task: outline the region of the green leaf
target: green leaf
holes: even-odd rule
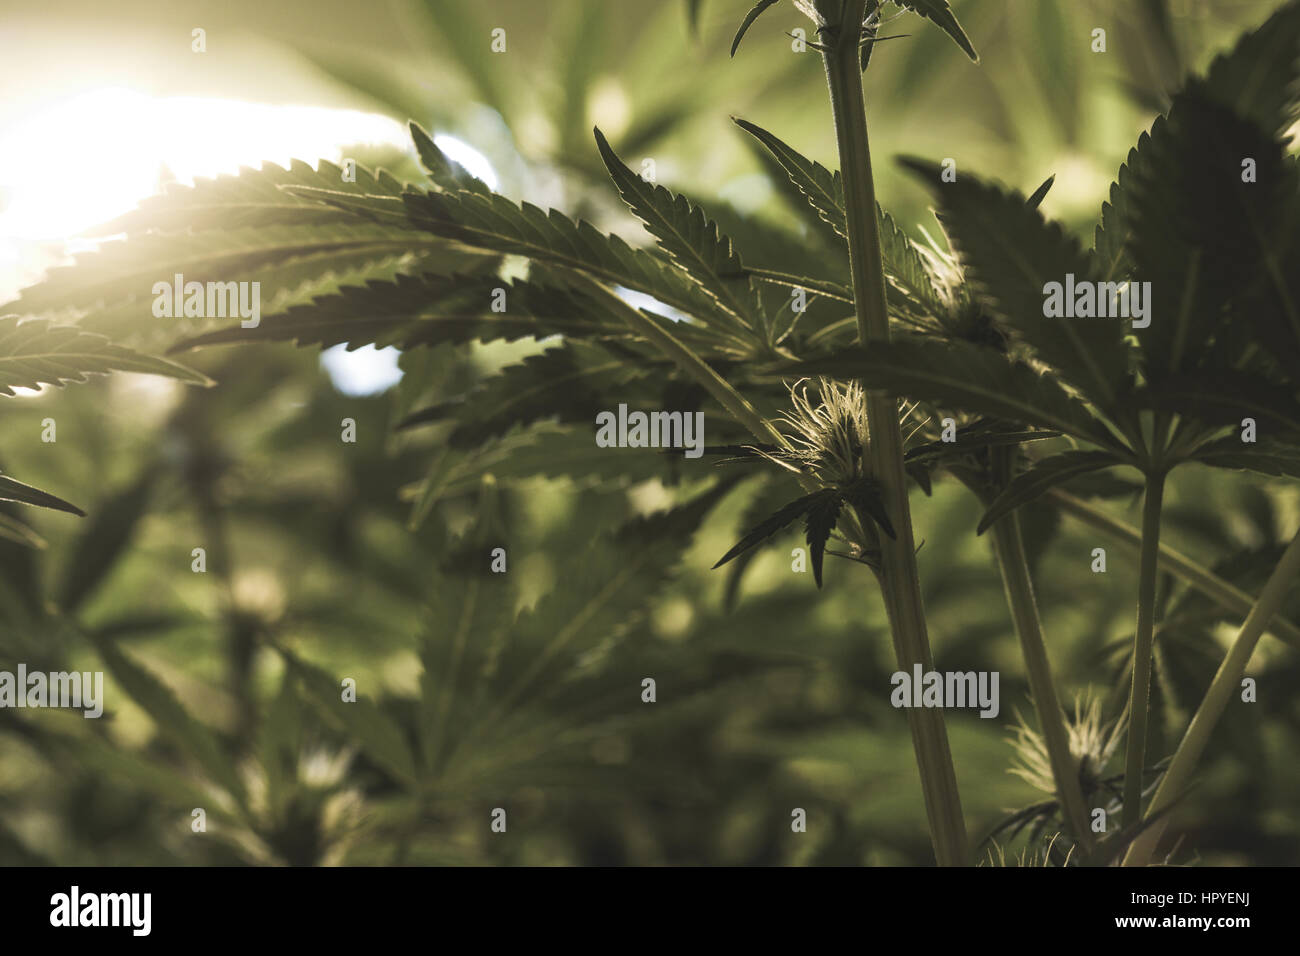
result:
[[[1300,447],[1266,440],[1249,443],[1242,442],[1238,436],[1233,435],[1202,446],[1195,452],[1194,459],[1203,464],[1215,467],[1256,472],[1261,474],[1295,478],[1300,477]]]
[[[688,24],[692,34],[698,35],[699,31],[699,19],[703,0],[685,0]]]
[[[43,551],[47,546],[47,542],[38,533],[23,522],[10,515],[0,512],[0,538],[22,545]],[[4,476],[0,476],[2,482]]]
[[[249,281],[251,272],[328,257],[329,261],[320,271],[338,267],[339,261],[370,261],[379,256],[446,247],[444,243],[424,239],[404,222],[398,228],[379,226],[359,219],[351,223],[323,223],[312,226],[246,227],[172,235],[150,233],[127,240],[103,243],[96,252],[78,257],[75,265],[51,269],[45,281],[23,290],[12,305],[26,315],[71,308],[87,311],[98,303],[110,304],[133,299],[139,323],[146,324],[177,323],[180,318],[154,318],[151,307],[155,283],[173,284],[175,274],[182,274],[186,283]]]
[[[64,572],[57,599],[58,606],[67,613],[74,613],[104,580],[129,544],[136,528],[148,508],[156,473],[151,466],[130,485],[101,502],[72,549],[72,556]]]
[[[823,489],[791,501],[752,528],[721,558],[714,564],[712,569],[719,568],[782,530],[799,517],[803,516],[819,504],[834,499],[839,501],[839,493],[832,489]]]
[[[809,292],[851,305],[853,301],[852,289],[841,283],[804,276],[794,275],[763,269],[750,267],[746,269],[746,274],[758,280],[791,288],[797,287]]]
[[[1249,285],[1243,278],[1262,274],[1258,264],[1272,254],[1286,225],[1284,212],[1298,185],[1288,174],[1281,145],[1261,128],[1219,104],[1209,89],[1194,81],[1173,100],[1166,122],[1157,124],[1130,166],[1132,177],[1128,198],[1130,249],[1137,281],[1149,282],[1154,295],[1162,297],[1153,309],[1151,326],[1138,332],[1147,379],[1157,383],[1170,374],[1228,361],[1236,340],[1250,338],[1234,331],[1234,318],[1225,316],[1225,307]],[[1257,182],[1242,183],[1241,164],[1244,156],[1257,162]],[[1241,342],[1242,346],[1257,347],[1259,343]]]
[[[556,210],[544,211],[529,203],[517,205],[501,195],[460,192],[431,193],[409,190],[402,196],[407,215],[421,230],[474,247],[500,253],[520,255],[548,265],[581,272],[608,283],[619,285],[648,295],[709,325],[710,333],[721,340],[729,337],[738,352],[751,350],[737,335],[735,321],[684,273],[656,253],[634,249],[617,236],[602,234],[585,221],[574,222]],[[296,191],[382,220],[393,217],[391,206],[383,197],[366,200],[305,188]]]
[[[1038,209],[1042,202],[1046,197],[1055,181],[1055,175],[1053,174],[1046,179],[1030,196],[1025,203],[1031,208]]]
[[[344,286],[337,292],[262,318],[259,326],[249,329],[236,326],[179,341],[168,354],[211,345],[265,341],[293,341],[300,346],[328,347],[346,342],[351,349],[370,344],[405,348],[474,341],[515,340],[524,337],[626,335],[626,329],[608,324],[608,319],[576,292],[522,280],[510,282],[494,277],[397,275],[393,281],[369,281],[363,286]],[[507,312],[494,312],[492,308],[497,289],[504,291]]]
[[[1169,376],[1158,384],[1137,389],[1132,399],[1136,407],[1153,408],[1201,419],[1214,425],[1238,425],[1243,417],[1252,417],[1262,425],[1273,425],[1290,440],[1300,439],[1300,406],[1293,388],[1272,383],[1251,372],[1228,369],[1206,369],[1191,374]]]
[[[776,4],[779,0],[757,0],[754,6],[746,14],[733,39],[730,50],[730,56],[734,56],[743,37],[754,21],[767,9]]]
[[[766,147],[821,219],[841,237],[847,236],[842,178],[838,171],[832,172],[820,164],[803,156],[773,134],[747,121],[732,116],[733,121]],[[890,292],[899,290],[927,310],[942,310],[943,306],[922,258],[911,241],[897,225],[892,216],[877,203],[878,226],[885,269],[891,285]],[[896,305],[891,301],[891,312]]]
[[[476,446],[513,428],[557,415],[562,422],[593,422],[598,412],[616,406],[620,399],[626,401],[628,384],[655,371],[654,367],[638,367],[625,357],[588,343],[570,342],[524,359],[521,363],[504,367],[473,392],[449,402],[411,414],[402,424],[455,419],[456,425],[447,440],[453,446]]]
[[[551,589],[531,610],[523,611],[509,632],[509,644],[499,658],[501,694],[497,697],[494,714],[515,714],[515,727],[527,727],[533,709],[518,709],[531,699],[544,699],[561,691],[570,678],[585,670],[585,661],[599,648],[622,636],[639,620],[681,558],[699,524],[731,486],[718,485],[677,509],[631,522],[610,538],[596,537],[588,551],[575,556],[556,572],[566,586]]]
[[[998,520],[1018,507],[1036,499],[1054,487],[1073,478],[1122,463],[1112,454],[1107,452],[1067,451],[1036,462],[1013,478],[993,502],[981,518],[977,528],[977,534],[982,534]]]
[[[805,539],[809,547],[815,583],[818,588],[822,588],[822,570],[824,558],[825,546],[836,524],[843,505],[844,498],[838,493],[816,499],[804,513],[804,523]]]
[[[430,136],[419,124],[413,120],[408,123],[409,130],[421,161],[434,183],[443,189],[452,190],[463,189],[483,195],[489,195],[491,191],[485,184],[443,153],[435,144]]]
[[[1018,331],[1040,357],[1103,409],[1113,411],[1129,388],[1130,376],[1122,321],[1116,319],[1044,317],[1045,285],[1050,282],[1064,283],[1068,274],[1074,274],[1076,281],[1091,278],[1090,262],[1074,238],[1058,224],[1050,223],[1019,194],[988,185],[968,174],[951,183],[942,182],[939,166],[918,159],[902,159],[902,164],[933,188],[941,208],[944,225],[961,256],[968,280],[996,315]]]
[[[665,478],[670,469],[682,466],[680,458],[645,453],[645,449],[601,448],[594,443],[592,425],[570,426],[548,423],[539,423],[526,429],[516,430],[468,454],[459,454],[454,449],[436,459],[425,480],[403,489],[403,499],[419,502],[412,522],[420,521],[439,500],[471,491],[489,474],[504,485],[538,477],[571,479],[582,484],[626,485],[656,477]]]
[[[876,478],[864,477],[853,482],[842,490],[846,501],[855,507],[863,514],[869,517],[891,538],[895,538],[896,534],[884,504],[882,488]]]
[[[498,58],[487,53],[491,23],[485,23],[481,13],[486,9],[477,4],[467,4],[461,0],[419,0],[427,14],[426,46],[432,40],[442,51],[436,62],[455,65],[472,82],[476,101],[493,109],[503,116],[510,117],[514,86],[509,79],[509,73],[501,69]]]
[[[402,727],[364,693],[359,691],[355,701],[342,701],[342,682],[326,671],[281,648],[280,653],[289,669],[299,681],[306,697],[325,721],[360,746],[363,752],[405,785],[414,785],[418,776],[415,759]]]
[[[791,182],[797,187],[820,217],[842,237],[847,236],[842,180],[839,171],[832,172],[822,165],[805,157],[774,135],[757,125],[733,116],[733,122],[760,142],[772,155],[786,172]]]
[[[886,390],[901,397],[947,404],[975,413],[1060,431],[1127,455],[1128,451],[1088,409],[1053,379],[997,351],[959,341],[943,341],[913,336],[886,343],[873,343],[868,351],[860,348],[845,349],[833,357],[775,366],[775,371],[784,375],[827,375],[846,380],[860,378],[867,388]]]
[[[134,703],[147,712],[161,735],[170,739],[186,754],[193,757],[211,780],[224,788],[242,804],[246,799],[243,785],[232,760],[223,750],[217,738],[209,728],[192,717],[168,687],[149,671],[124,654],[110,641],[93,637],[97,650],[113,677]]]
[[[1095,229],[1092,258],[1098,277],[1104,281],[1115,281],[1127,278],[1133,268],[1128,252],[1131,230],[1130,196],[1132,191],[1132,168],[1150,148],[1150,134],[1144,132],[1139,138],[1138,144],[1129,153],[1125,163],[1121,165],[1115,182],[1110,186],[1108,201],[1103,202],[1101,218]],[[1152,129],[1153,134],[1164,124],[1164,117],[1158,117]]]
[[[321,159],[315,169],[300,160],[292,160],[288,169],[266,161],[257,169],[242,167],[238,175],[221,175],[213,179],[197,178],[194,185],[168,184],[162,194],[141,201],[138,208],[92,230],[89,235],[108,236],[124,233],[135,235],[148,231],[183,232],[265,226],[309,226],[342,221],[347,218],[341,211],[289,193],[282,186],[308,186],[361,195],[400,196],[404,185],[382,169],[373,172],[358,163],[355,182],[345,181],[342,168]]]
[[[178,379],[187,383],[209,386],[215,383],[202,374],[162,358],[144,354],[115,344],[105,337],[70,326],[55,326],[47,320],[32,320],[20,323],[17,316],[0,316],[0,395],[13,396],[15,388],[37,388],[44,384],[61,386],[66,382],[85,382],[89,374],[106,374],[112,371],[124,371],[160,375]]]
[[[905,452],[905,462],[922,464],[941,463],[944,459],[964,456],[977,449],[1017,445],[1060,437],[1060,432],[1051,430],[1026,430],[1014,424],[993,419],[982,419],[960,427],[956,430],[955,441],[947,442],[940,440],[914,446]]]
[[[0,499],[34,505],[73,514],[84,518],[87,514],[76,506],[62,499],[33,487],[17,481],[4,475],[0,475]]]
[[[1300,93],[1300,3],[1292,0],[1275,11],[1263,25],[1238,39],[1232,50],[1215,58],[1207,71],[1205,87],[1215,98],[1238,114],[1256,123],[1270,135],[1281,134],[1295,121]]]
[[[955,17],[947,0],[892,0],[896,5],[909,9],[921,16],[934,22],[950,36],[972,61],[979,63],[979,57],[965,32]]]
[[[721,233],[716,223],[708,219],[703,210],[685,197],[662,186],[647,182],[621,162],[597,127],[594,133],[601,156],[624,201],[658,241],[662,249],[684,270],[741,326],[758,334],[765,320],[761,303],[752,284],[744,276],[744,266],[729,237]]]

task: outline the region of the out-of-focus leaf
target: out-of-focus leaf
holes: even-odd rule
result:
[[[129,544],[139,522],[148,509],[156,472],[150,467],[129,486],[101,501],[74,547],[71,560],[64,572],[57,596],[58,605],[66,612],[75,612],[111,572],[114,566]]]
[[[65,512],[85,518],[86,513],[76,506],[62,499],[41,490],[17,481],[7,476],[0,475],[0,500],[14,501]]]

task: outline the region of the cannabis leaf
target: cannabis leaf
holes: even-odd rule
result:
[[[47,320],[19,321],[18,316],[0,316],[0,395],[13,396],[15,387],[36,388],[44,384],[61,386],[66,382],[85,382],[88,374],[105,374],[111,371],[127,371],[167,376],[192,384],[211,386],[214,382],[200,373],[164,359],[144,354],[113,343],[104,336],[69,326],[55,326]]]
[[[346,342],[352,349],[367,344],[407,347],[475,341],[514,340],[525,337],[543,338],[558,334],[578,338],[601,335],[627,334],[575,291],[524,280],[510,282],[494,277],[424,275],[414,276],[400,274],[392,281],[369,281],[363,286],[345,286],[336,292],[264,317],[256,328],[246,329],[236,326],[189,338],[175,344],[170,353],[217,344],[258,341],[288,341],[325,348]],[[502,292],[509,311],[493,311],[492,304]]]
[[[1125,456],[1129,450],[1083,404],[1050,376],[1042,375],[1025,364],[995,350],[958,341],[943,341],[910,335],[888,343],[872,343],[869,349],[844,349],[832,357],[773,366],[773,371],[784,375],[826,375],[845,380],[861,379],[867,388],[877,388],[912,399],[942,403],[977,413],[1051,429],[1097,444]]]
[[[743,37],[754,21],[767,9],[776,4],[779,0],[758,0],[755,4],[746,14],[733,39],[730,50],[730,56],[734,56]]]
[[[288,169],[266,161],[258,169],[242,168],[238,175],[222,175],[213,179],[197,178],[193,186],[171,183],[166,185],[162,194],[143,199],[136,209],[91,230],[89,236],[112,236],[123,232],[133,236],[149,232],[181,232],[261,226],[309,226],[341,221],[347,218],[341,211],[296,196],[280,187],[306,186],[364,195],[400,196],[404,185],[382,169],[373,172],[359,164],[355,166],[355,180],[347,178],[342,168],[322,159],[315,168],[299,160],[292,160]]]
[[[943,183],[939,166],[914,158],[900,161],[933,189],[942,212],[943,223],[962,260],[968,281],[997,316],[1017,331],[1042,359],[1104,408],[1115,408],[1118,397],[1129,392],[1130,381],[1123,327],[1119,321],[1090,318],[1044,318],[1044,286],[1049,282],[1063,283],[1069,273],[1079,280],[1091,278],[1091,264],[1075,239],[1056,223],[1050,223],[1019,194],[988,185],[968,174],[951,183]]]
[[[5,475],[0,475],[0,500],[13,501],[62,511],[84,517],[87,513],[76,506],[62,499],[36,488],[17,481]]]
[[[1052,488],[1079,476],[1111,467],[1120,462],[1114,454],[1108,452],[1068,451],[1040,460],[1013,478],[980,519],[976,534],[982,534],[998,520],[1015,509],[1041,496]]]
[[[782,530],[795,520],[803,516],[805,523],[805,538],[809,546],[815,582],[819,589],[822,585],[822,569],[826,543],[835,527],[844,504],[848,503],[870,518],[892,538],[895,534],[884,507],[879,484],[870,478],[861,478],[842,488],[824,488],[791,501],[752,528],[712,568],[717,569],[743,554]]]
[[[601,156],[624,201],[658,240],[661,248],[737,321],[756,335],[763,335],[766,318],[756,291],[748,280],[734,278],[744,274],[743,263],[730,238],[721,232],[698,205],[664,187],[646,181],[623,164],[598,128],[593,131]]]
[[[952,11],[948,0],[892,0],[897,5],[910,10],[922,17],[931,20],[947,33],[968,56],[973,61],[979,63],[979,56]]]

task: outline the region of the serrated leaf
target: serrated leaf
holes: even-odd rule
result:
[[[621,528],[611,539],[597,538],[588,552],[576,556],[557,572],[567,586],[551,589],[531,610],[522,612],[510,631],[510,645],[501,656],[499,685],[502,689],[491,716],[515,713],[516,725],[526,724],[530,711],[518,709],[531,698],[546,697],[558,692],[569,677],[583,670],[583,655],[620,636],[639,619],[679,561],[699,525],[730,487],[722,484],[699,495],[686,504],[671,511],[636,520]]]
[[[1166,120],[1155,125],[1130,164],[1128,203],[1129,246],[1136,277],[1162,298],[1149,327],[1139,333],[1147,379],[1156,383],[1174,373],[1232,360],[1232,352],[1258,345],[1244,329],[1238,332],[1224,307],[1244,289],[1243,277],[1260,274],[1259,262],[1272,255],[1285,224],[1282,213],[1298,187],[1287,171],[1280,144],[1256,125],[1219,104],[1209,89],[1194,81],[1175,97]],[[1241,166],[1243,156],[1256,160],[1257,182],[1242,183]]]
[[[342,168],[322,159],[315,169],[300,160],[292,160],[288,169],[265,161],[258,170],[243,166],[237,175],[221,175],[213,179],[197,178],[194,185],[168,184],[162,194],[142,200],[137,209],[91,230],[88,235],[109,236],[121,233],[135,234],[147,231],[182,232],[262,226],[305,226],[336,222],[344,218],[339,210],[292,195],[281,186],[309,186],[359,194],[399,196],[405,186],[383,170],[373,172],[358,163],[355,182],[344,181]]]
[[[1116,319],[1044,317],[1045,287],[1048,282],[1064,283],[1070,273],[1077,281],[1091,279],[1090,263],[1075,239],[1056,223],[1048,222],[1019,195],[984,183],[968,174],[951,183],[942,183],[939,166],[925,161],[904,158],[901,162],[934,190],[941,207],[944,225],[960,255],[968,281],[997,315],[1018,332],[1040,357],[1103,409],[1113,410],[1131,385],[1123,323]]]
[[[299,681],[305,695],[323,719],[359,745],[363,752],[402,783],[413,786],[418,776],[415,759],[401,726],[363,692],[358,692],[356,700],[347,702],[342,700],[342,683],[326,671],[281,648],[280,653],[291,671]]]
[[[733,116],[733,121],[765,147],[785,171],[791,182],[805,198],[816,214],[842,238],[847,236],[842,178],[838,171],[832,172],[820,164],[803,156],[777,137],[755,124]],[[890,281],[890,292],[901,291],[925,308],[935,310],[943,308],[923,260],[910,240],[897,225],[892,216],[877,203],[878,228],[886,274]]]
[[[733,116],[733,122],[760,142],[772,155],[786,172],[791,182],[796,186],[819,216],[842,237],[847,236],[842,180],[838,171],[833,172],[817,162],[806,158],[776,136],[755,124]]]
[[[1168,376],[1157,385],[1146,386],[1135,391],[1133,401],[1136,407],[1153,408],[1201,419],[1214,425],[1238,425],[1243,417],[1254,417],[1258,423],[1277,427],[1290,440],[1300,439],[1300,406],[1293,388],[1272,383],[1251,372],[1228,369],[1206,369],[1192,374]]]
[[[19,321],[17,316],[2,316],[0,320],[0,395],[13,396],[15,388],[37,388],[43,385],[61,386],[68,382],[85,382],[88,375],[122,371],[161,375],[193,384],[208,386],[214,383],[205,375],[165,359],[141,353],[113,343],[106,337],[70,326],[55,326],[48,320]]]
[[[813,573],[816,586],[820,589],[822,585],[822,570],[826,544],[836,524],[843,505],[843,498],[837,493],[814,500],[804,514],[804,525],[805,539],[809,547]]]
[[[457,423],[447,441],[453,446],[478,445],[513,428],[557,415],[562,422],[593,421],[598,412],[616,407],[615,390],[622,396],[630,382],[653,373],[653,367],[640,367],[598,346],[580,342],[570,342],[524,359],[521,363],[504,367],[470,394],[408,416],[403,425],[454,418]]]
[[[897,5],[911,10],[924,18],[932,21],[947,33],[968,56],[974,62],[979,63],[979,57],[968,37],[953,13],[947,0],[891,0]]]
[[[164,324],[171,320],[152,316],[155,283],[172,284],[177,273],[188,283],[247,281],[251,272],[322,256],[331,256],[336,267],[340,257],[354,255],[357,260],[369,260],[382,255],[407,253],[422,248],[441,248],[446,244],[431,241],[408,229],[379,226],[360,220],[349,223],[325,223],[313,226],[248,227],[172,235],[150,233],[124,241],[106,242],[95,252],[78,257],[75,265],[51,269],[44,281],[23,290],[10,306],[27,315],[71,308],[87,311],[98,303],[111,304],[134,299],[141,322]]]
[[[1253,443],[1244,443],[1236,436],[1229,436],[1199,447],[1192,457],[1198,462],[1215,467],[1251,471],[1271,476],[1300,477],[1300,447],[1264,440]]]
[[[419,124],[412,120],[408,127],[422,164],[435,184],[443,189],[454,190],[462,189],[487,196],[491,191],[484,183],[442,152],[435,144],[433,140]]]
[[[479,485],[483,476],[490,474],[501,483],[512,483],[536,477],[572,479],[576,482],[625,485],[657,476],[663,477],[667,470],[681,465],[681,459],[646,453],[644,449],[600,448],[594,441],[594,426],[567,426],[550,423],[539,423],[528,428],[514,431],[468,454],[461,454],[453,450],[438,458],[424,481],[403,489],[403,499],[418,502],[418,517],[422,519],[439,499],[466,493]]]
[[[1292,0],[1275,11],[1263,25],[1239,38],[1232,49],[1216,58],[1207,70],[1205,86],[1214,97],[1240,115],[1251,120],[1271,135],[1283,133],[1294,122],[1300,95],[1300,4]]]
[[[224,788],[242,804],[245,800],[245,791],[232,759],[225,753],[217,738],[209,728],[190,715],[171,690],[152,673],[123,653],[111,641],[95,638],[95,646],[110,673],[132,701],[148,713],[160,734],[170,739],[197,762],[211,780]]]
[[[759,335],[766,319],[756,291],[747,278],[743,278],[744,265],[732,242],[700,208],[685,197],[657,184],[647,182],[622,163],[598,128],[594,132],[600,154],[622,198],[673,260],[742,327]]]
[[[706,324],[711,334],[746,351],[733,320],[687,276],[669,262],[650,251],[634,249],[617,236],[602,234],[583,219],[575,222],[556,210],[544,211],[528,203],[518,205],[498,194],[483,195],[465,192],[428,193],[410,190],[402,195],[406,213],[419,228],[475,248],[524,256],[542,264],[585,273],[602,281],[641,292]],[[381,206],[321,191],[304,189],[298,191],[327,203],[340,203],[362,215],[373,215],[378,221],[394,214],[387,201]]]
[[[958,427],[954,441],[948,442],[940,440],[910,447],[905,454],[905,463],[939,463],[946,458],[964,456],[978,449],[1018,445],[1060,437],[1060,432],[1052,430],[1026,430],[1012,423],[986,419]]]
[[[833,357],[777,366],[775,370],[786,375],[827,375],[846,380],[860,378],[867,388],[886,390],[900,397],[946,404],[976,413],[1059,431],[1126,454],[1127,450],[1087,408],[1049,376],[1041,375],[1028,366],[994,350],[958,341],[943,341],[913,336],[886,343],[873,343],[868,351],[860,348],[845,349]]]
[[[73,514],[84,518],[87,514],[76,506],[62,499],[29,485],[24,484],[4,475],[0,475],[0,500],[13,501],[48,508]]]
[[[782,530],[795,520],[804,515],[819,502],[831,497],[838,497],[838,493],[830,489],[824,489],[801,497],[790,502],[753,527],[721,558],[711,568],[717,569]]]
[[[263,341],[294,341],[297,345],[327,347],[345,343],[352,349],[368,344],[406,348],[473,341],[514,340],[525,337],[543,338],[558,334],[577,338],[606,334],[626,334],[624,329],[604,323],[604,316],[575,292],[520,280],[510,282],[494,277],[399,275],[392,281],[369,281],[363,286],[344,286],[337,292],[262,318],[258,327],[247,329],[237,326],[182,340],[169,349],[169,354],[210,345]],[[494,312],[492,307],[497,290],[504,290],[507,312]]]
[[[998,520],[1018,507],[1036,499],[1054,487],[1081,475],[1108,468],[1120,463],[1113,454],[1107,452],[1067,451],[1036,462],[1013,478],[988,508],[977,526],[977,534],[982,534]]]

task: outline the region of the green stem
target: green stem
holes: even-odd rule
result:
[[[620,314],[632,329],[646,338],[702,386],[740,423],[750,430],[757,440],[764,443],[773,442],[782,446],[787,444],[784,436],[760,415],[748,401],[691,349],[675,337],[657,322],[625,302],[602,284],[580,273],[573,273],[592,293],[614,311]]]
[[[1065,716],[1059,701],[1043,636],[1042,627],[1017,512],[1013,512],[992,525],[994,548],[1009,606],[1020,642],[1032,696],[1050,763],[1056,790],[1066,824],[1075,841],[1086,851],[1091,851],[1093,842],[1088,813],[1079,779],[1079,760],[1071,753]],[[1000,468],[1009,471],[1010,455],[1003,451],[997,463]]]
[[[824,62],[836,131],[844,193],[849,257],[860,343],[889,340],[884,275],[857,42],[868,0],[816,0],[817,9],[828,22]],[[909,673],[918,662],[926,672],[933,667],[921,594],[903,460],[903,444],[896,399],[888,394],[868,392],[867,405],[870,439],[864,463],[881,485],[884,503],[895,524],[896,538],[882,538],[880,581],[900,669]],[[939,709],[911,708],[908,715],[936,857],[940,865],[968,865],[969,847],[958,789],[942,713]]]
[[[1165,479],[1164,471],[1154,470],[1147,477],[1143,508],[1142,539],[1139,569],[1139,589],[1129,710],[1129,721],[1123,797],[1123,821],[1125,825],[1136,822],[1141,817],[1141,797],[1147,733],[1151,667],[1154,633],[1155,598],[1159,549],[1160,519]]]
[[[1184,790],[1208,743],[1209,737],[1233,696],[1238,692],[1247,665],[1269,621],[1278,611],[1289,590],[1300,575],[1300,533],[1296,534],[1282,556],[1219,668],[1172,759],[1147,812],[1148,818],[1167,809]],[[1159,821],[1142,832],[1130,846],[1123,861],[1125,866],[1144,865],[1149,862],[1167,821]]]
[[[1254,596],[1230,583],[1175,549],[1162,542],[1159,547],[1159,567],[1244,618],[1251,612],[1256,600]],[[1140,553],[1141,535],[1138,530],[1085,501],[1058,489],[1054,489],[1046,494],[1061,510],[1088,525],[1106,534],[1135,554]],[[1300,650],[1300,628],[1286,618],[1275,617],[1266,633]]]

